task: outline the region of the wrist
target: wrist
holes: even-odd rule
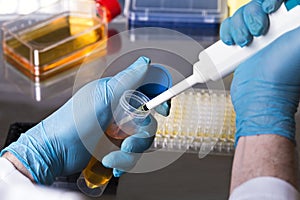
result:
[[[294,144],[289,140],[284,137],[279,136],[271,134],[272,135],[261,135],[241,137],[236,149],[233,164],[232,170],[231,187],[231,191],[243,183],[255,178],[260,177],[275,177],[284,180],[292,185],[297,189],[297,162],[296,149]]]
[[[290,87],[286,86],[284,87],[280,84],[257,81],[254,80],[248,85],[244,83],[239,85],[238,90],[232,96],[232,100],[236,113],[236,139],[235,137],[236,144],[241,136],[247,136],[271,134],[278,135],[286,138],[295,143],[295,113],[296,113],[299,101],[299,95],[295,87],[291,86]]]
[[[235,143],[237,144],[240,137],[246,136],[265,135],[276,135],[284,137],[289,140],[295,144],[295,130],[296,128],[294,115],[285,115],[279,114],[271,110],[270,113],[266,113],[262,111],[263,112],[258,112],[252,116],[242,117],[237,115],[236,120],[236,124],[237,130],[235,136]]]
[[[6,152],[1,156],[11,162],[18,171],[22,173],[22,174],[28,178],[33,182],[35,182],[33,177],[30,173],[25,167],[13,154],[9,152]]]
[[[40,123],[29,130],[25,133],[20,136],[17,141],[10,144],[9,146],[2,150],[1,154],[2,156],[6,153],[9,152],[21,163],[31,175],[35,183],[46,185],[51,185],[58,174],[58,170],[55,166],[56,162],[56,157],[51,156],[52,149],[49,149],[50,145],[47,139],[43,138],[44,132],[43,128],[42,123]]]

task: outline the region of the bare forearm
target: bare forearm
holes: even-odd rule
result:
[[[249,180],[258,177],[267,176],[276,177],[288,182],[297,188],[297,174],[297,166],[296,161],[295,146],[292,142],[285,138],[277,135],[257,135],[255,136],[249,136],[240,138],[237,146],[234,158],[231,181],[231,186],[230,191],[232,192],[236,187]]]
[[[21,173],[27,177],[33,182],[34,182],[34,180],[32,176],[29,172],[24,166],[14,155],[9,152],[6,152],[2,157],[6,158],[8,160],[14,165],[16,169],[20,171]]]

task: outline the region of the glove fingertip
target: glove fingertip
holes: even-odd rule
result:
[[[272,13],[273,11],[274,13],[274,7],[275,9],[274,5],[270,4],[270,2],[269,1],[265,1],[264,3],[263,1],[262,7],[263,11],[268,14]]]
[[[150,59],[144,56],[140,57],[132,64],[126,69],[120,72],[110,79],[107,84],[107,87],[111,88],[115,97],[120,97],[124,92],[125,91],[129,89],[137,88],[137,87],[143,79],[148,69],[148,66],[150,62]]]
[[[144,56],[142,56],[138,58],[128,69],[135,69],[136,67],[143,66],[150,64],[150,62],[151,62],[149,58]]]
[[[131,138],[128,138],[124,140],[121,146],[121,151],[128,152],[133,152],[133,145],[130,139]]]
[[[152,144],[154,138],[151,134],[146,131],[142,131],[144,132],[138,133],[130,137],[126,138],[123,142],[121,146],[121,151],[129,153],[142,153],[149,148]]]
[[[146,63],[149,64],[151,62],[150,58],[149,58],[145,56],[141,56],[138,60],[142,60]]]
[[[227,40],[222,42],[226,43],[225,44],[230,46],[235,44],[233,40]]]
[[[244,41],[239,43],[240,48],[241,47],[244,47],[248,45],[248,43],[249,45],[252,40],[252,38],[250,39],[248,38],[244,40]]]
[[[119,170],[115,168],[114,167],[113,172],[114,177],[118,177],[117,178],[124,174],[125,172],[121,170]]]
[[[265,0],[262,4],[262,8],[265,13],[270,14],[276,11],[277,11],[281,4],[282,4],[283,0]]]
[[[104,156],[101,162],[104,167],[109,168],[113,168],[111,167],[115,164],[113,164],[114,160],[115,159],[110,157],[113,157],[109,154],[105,156]]]
[[[170,113],[171,103],[171,101],[166,101],[168,102],[165,102],[155,108],[155,111],[163,116],[167,117]]]
[[[225,43],[227,45],[233,45],[235,44],[231,34],[230,31],[230,18],[226,19],[221,25],[220,30],[220,37],[224,44]]]

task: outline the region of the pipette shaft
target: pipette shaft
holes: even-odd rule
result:
[[[150,100],[147,104],[146,102],[146,107],[144,107],[144,110],[148,110],[153,108],[162,103],[170,99],[180,93],[198,83],[199,81],[195,75],[193,74],[177,84],[166,91],[162,93],[156,97],[152,100]]]

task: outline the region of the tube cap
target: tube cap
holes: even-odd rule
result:
[[[105,8],[107,17],[107,21],[109,22],[121,13],[121,7],[118,1],[116,0],[96,0],[97,6],[97,8],[101,6]]]
[[[151,64],[143,81],[142,86],[137,89],[139,91],[143,93],[151,99],[155,97],[168,89],[172,86],[172,77],[168,70],[164,67],[162,65],[156,64]]]

